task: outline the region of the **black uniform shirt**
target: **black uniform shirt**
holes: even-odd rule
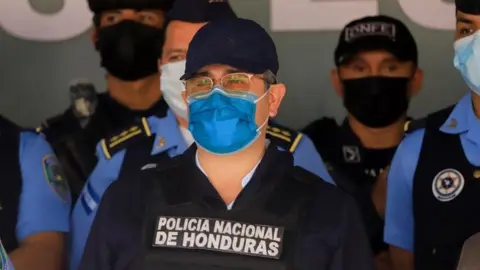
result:
[[[298,249],[295,256],[295,269],[364,270],[373,269],[372,257],[359,213],[352,199],[336,187],[318,179],[314,186],[319,188],[308,208],[307,215],[301,235],[298,239]],[[139,270],[145,257],[146,246],[142,242],[142,222],[146,205],[147,183],[146,179],[120,179],[109,187],[104,195],[91,231],[79,270],[99,270],[106,269]],[[266,181],[274,181],[289,170],[293,170],[293,159],[290,153],[277,150],[275,146],[270,145],[249,183],[242,191],[235,202],[233,208],[244,207],[258,194],[260,185]],[[195,192],[210,209],[225,211],[227,207],[206,177],[197,167],[195,161],[196,148],[194,144],[180,159],[179,171],[192,178]],[[138,178],[155,177],[161,172],[144,171]],[[183,177],[179,177],[173,180],[177,181]],[[180,183],[178,189],[183,189]]]

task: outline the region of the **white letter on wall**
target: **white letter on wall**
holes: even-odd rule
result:
[[[270,0],[270,19],[272,31],[307,31],[330,30],[340,30],[350,21],[361,17],[378,14],[378,4],[377,0],[290,0]],[[413,0],[416,1],[426,1],[424,0]]]
[[[0,25],[5,31],[11,35],[21,39],[37,41],[60,41],[72,38],[85,32],[90,26],[92,22],[92,15],[88,8],[87,0],[64,0],[64,4],[62,10],[54,14],[41,14],[35,11],[31,6],[28,0],[0,0]]]
[[[441,0],[399,0],[399,3],[405,14],[415,23],[427,28],[442,30],[448,30],[455,29],[455,5],[452,3],[446,3]]]

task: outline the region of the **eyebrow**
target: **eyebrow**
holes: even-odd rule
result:
[[[468,18],[457,17],[456,22],[457,20],[457,24],[459,22],[469,24],[474,24],[473,20],[467,19]]]
[[[186,49],[172,48],[173,49],[168,49],[167,52],[167,54],[176,53],[186,53],[187,51]]]

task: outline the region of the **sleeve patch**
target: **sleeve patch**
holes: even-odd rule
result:
[[[51,154],[44,156],[42,161],[43,165],[43,169],[45,177],[50,187],[58,196],[64,203],[68,203],[70,196],[70,190],[63,173],[62,169],[58,160],[55,155]]]
[[[275,124],[269,123],[266,133],[268,138],[273,141],[286,150],[292,153],[295,151],[304,134]]]
[[[107,159],[111,159],[114,154],[126,148],[126,146],[139,138],[146,137],[150,137],[152,134],[146,118],[142,118],[142,125],[133,125],[128,128],[123,130],[119,133],[115,134],[115,135],[104,139],[100,142],[102,150],[104,154]]]

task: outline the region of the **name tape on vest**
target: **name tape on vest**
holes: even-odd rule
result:
[[[359,38],[367,36],[384,36],[389,38],[395,41],[396,33],[396,28],[394,24],[379,22],[370,22],[366,23],[363,23],[352,26],[345,29],[345,42],[351,42]]]
[[[284,228],[275,226],[251,224],[234,221],[215,219],[188,217],[175,217],[159,216],[154,233],[153,247],[164,247],[188,249],[197,249],[239,254],[243,255],[264,257],[274,259],[279,259],[282,252]]]

